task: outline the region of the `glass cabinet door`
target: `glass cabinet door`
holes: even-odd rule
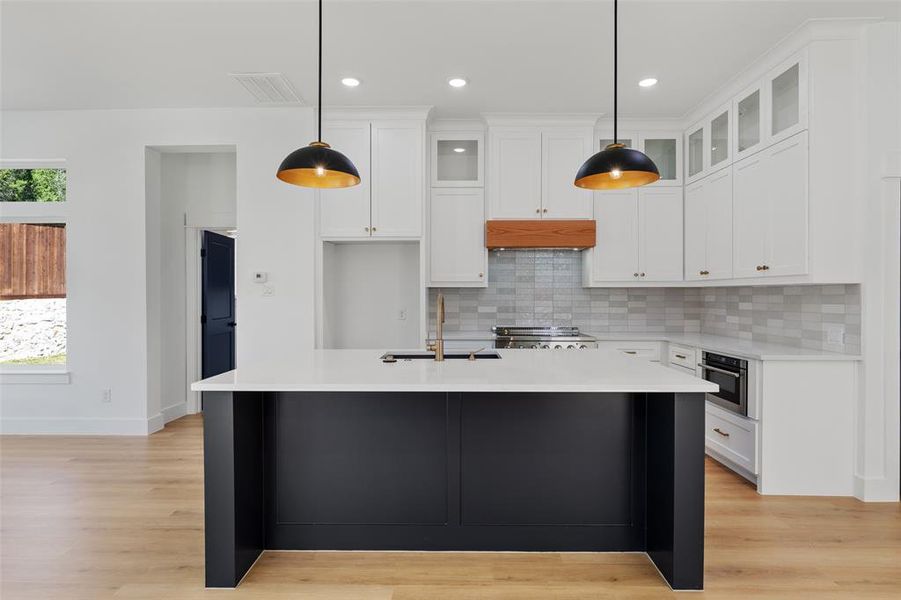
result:
[[[712,120],[710,124],[710,130],[709,153],[710,159],[709,163],[711,167],[715,166],[726,161],[729,157],[729,111],[727,109]]]
[[[761,143],[761,120],[762,116],[761,105],[761,96],[759,88],[755,90],[738,101],[736,110],[737,114],[737,154],[746,151]]]
[[[483,144],[481,135],[474,135],[470,136],[453,133],[454,134],[433,134],[432,153],[432,185],[436,187],[477,187],[482,186],[482,154]]]
[[[704,131],[703,127],[699,127],[688,135],[688,149],[688,176],[691,177],[695,176],[702,172],[704,168]]]
[[[656,165],[660,174],[660,181],[669,181],[673,182],[678,180],[677,149],[678,141],[676,137],[648,137],[643,140],[643,151]]]
[[[770,84],[771,88],[772,109],[771,134],[774,136],[800,123],[800,63],[796,63],[771,80]]]

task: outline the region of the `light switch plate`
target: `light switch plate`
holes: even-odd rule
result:
[[[265,272],[253,272],[253,281],[256,283],[266,283],[268,279],[268,274]]]

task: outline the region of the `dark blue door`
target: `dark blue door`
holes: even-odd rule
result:
[[[207,378],[235,368],[235,242],[233,238],[206,231],[203,235],[202,250],[202,312],[201,316],[202,332],[202,377]]]

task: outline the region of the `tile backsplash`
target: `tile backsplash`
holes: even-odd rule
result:
[[[779,343],[793,346],[856,353],[860,350],[860,285],[840,285],[690,288],[583,288],[581,282],[582,256],[577,251],[534,251],[490,252],[487,288],[443,288],[446,302],[446,331],[485,331],[497,324],[532,325],[574,325],[591,334],[632,332],[641,333],[704,333]],[[844,343],[829,343],[827,334],[829,327],[844,327]],[[434,322],[435,300],[438,290],[433,288],[430,292],[430,323]]]

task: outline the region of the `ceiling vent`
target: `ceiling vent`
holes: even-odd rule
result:
[[[229,73],[229,75],[243,86],[245,90],[252,95],[257,104],[266,105],[301,105],[305,104],[303,100],[296,92],[289,80],[282,73]]]

